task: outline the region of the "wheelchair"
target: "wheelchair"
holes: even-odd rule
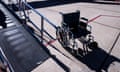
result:
[[[72,49],[73,50],[71,50],[73,54],[75,51],[76,51],[79,56],[79,51],[78,42],[77,44],[76,39],[82,43],[82,47],[83,47],[82,49],[84,53],[84,55],[88,53],[89,46],[93,41],[94,43],[94,38],[91,34],[91,29],[93,28],[89,25],[88,24],[88,19],[87,19],[83,17],[80,18],[80,11],[75,11],[77,12],[67,13],[60,13],[62,16],[62,21],[61,26],[58,26],[57,28],[56,35],[58,39],[58,40],[60,43],[64,48],[68,47]]]

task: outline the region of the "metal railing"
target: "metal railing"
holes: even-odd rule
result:
[[[32,7],[32,6],[28,4],[26,0],[23,0],[19,2],[23,2],[21,3],[23,4],[19,3],[18,4],[24,5],[22,10],[24,14],[24,15],[28,22],[29,22],[40,32],[42,40],[40,41],[43,42],[43,37],[44,33],[48,35],[51,39],[56,39],[56,38],[52,36],[46,31],[44,27],[45,25],[44,26],[44,21],[48,22],[46,23],[52,26],[54,29],[55,27],[55,31],[57,28],[58,27],[43,15]],[[40,18],[41,16],[41,28],[38,27],[37,24],[36,24],[29,18],[31,17],[28,17],[27,13],[26,15],[26,8],[32,11],[38,15]],[[22,7],[21,6],[21,8],[22,8]]]
[[[25,23],[29,22],[30,24],[32,24],[32,26],[34,26],[35,30],[37,30],[38,32],[40,32],[41,35],[41,38],[42,40],[41,41],[43,41],[42,37],[43,38],[44,32],[47,36],[50,37],[51,39],[53,39],[53,40],[57,38],[52,36],[52,35],[50,35],[50,33],[47,32],[45,29],[44,21],[47,22],[46,24],[48,24],[54,28],[55,28],[55,31],[57,28],[56,24],[52,23],[50,20],[43,15],[35,9],[32,6],[27,3],[27,0],[8,0],[10,2],[10,4],[13,4],[16,5],[17,8],[18,8],[18,14],[16,14],[21,17],[21,20],[22,18],[26,21]],[[30,17],[29,17],[29,12],[28,11],[30,10],[31,11],[38,15],[39,17],[42,17],[40,18],[41,19],[41,23],[40,23],[41,27],[39,27],[37,26],[38,24],[34,23],[32,19],[30,19]],[[9,5],[10,7],[9,8],[12,9],[12,6]],[[30,9],[28,10],[28,9]],[[5,2],[5,1],[4,1]],[[23,23],[24,23],[24,22]],[[24,25],[25,25],[25,24]]]
[[[1,48],[0,46],[0,62],[4,63],[2,64],[6,66],[6,70],[9,72],[14,72],[14,71],[11,65],[7,59],[4,53]]]
[[[48,25],[48,24],[53,27],[55,30],[57,29],[57,26],[51,22],[50,20],[48,20],[46,17],[40,13],[31,6],[26,2],[25,1],[22,1],[22,5],[25,5],[22,10],[23,11],[24,15],[28,22],[30,22],[40,33],[42,35],[40,36],[42,40],[41,42],[43,42],[44,39],[43,36],[44,36],[44,33],[47,34],[50,38],[55,40],[56,38],[51,35],[50,34],[49,32],[46,31],[44,28],[44,21],[46,21]],[[27,16],[25,11],[26,11],[26,7],[28,8],[37,14],[38,16],[41,17],[41,28],[38,27],[35,23],[31,20],[30,17]],[[51,54],[51,53],[48,51],[48,49],[45,48],[44,50],[46,50],[46,51],[50,56],[59,66],[65,70],[65,72],[70,72],[70,70],[69,67],[68,67],[62,62],[60,60],[56,58],[56,56]],[[58,51],[63,54],[64,56],[66,56],[67,57],[66,55],[64,55],[62,52],[56,49]],[[10,71],[10,72],[14,72],[14,71]],[[51,46],[54,47],[55,50],[55,47],[54,46]],[[24,24],[24,25],[27,25],[27,24]],[[43,39],[42,38],[43,38]],[[10,66],[9,67],[10,67]]]

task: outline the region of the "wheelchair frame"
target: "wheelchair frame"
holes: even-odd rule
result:
[[[67,24],[63,21],[62,20],[61,26],[58,27],[56,33],[56,37],[57,35],[58,40],[63,47],[66,48],[67,47],[72,48],[72,53],[76,53],[76,51],[78,56],[79,54],[79,50],[78,43],[76,41],[77,38],[82,44],[83,46],[83,52],[85,56],[88,52],[89,46],[90,43],[94,42],[94,38],[91,34],[87,34],[87,36],[83,36],[76,38],[74,38],[74,33],[71,31],[69,26],[67,26]],[[85,21],[86,21],[86,24],[89,29],[90,33],[92,28],[91,26],[87,24],[88,23],[88,19],[87,19],[83,17],[79,18]],[[80,12],[78,11],[76,12],[75,13],[79,12],[78,13],[80,16]],[[61,13],[59,13],[63,15],[65,14]],[[81,22],[80,19],[79,21]],[[86,29],[88,30],[87,27]]]

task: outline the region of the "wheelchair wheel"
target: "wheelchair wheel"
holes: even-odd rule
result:
[[[62,27],[64,28],[58,27],[56,33],[57,38],[61,45],[65,48],[67,47],[72,49],[73,51],[77,45],[77,42],[76,44],[74,37],[73,39],[73,34],[66,28]]]
[[[91,35],[87,35],[86,37],[82,37],[78,40],[83,44],[83,51],[85,56],[89,51],[90,47],[94,46],[91,44],[94,43],[94,37]]]
[[[69,45],[69,41],[67,35],[68,37],[67,33],[63,28],[59,27],[58,26],[56,33],[57,38],[60,43],[63,47],[68,47]]]

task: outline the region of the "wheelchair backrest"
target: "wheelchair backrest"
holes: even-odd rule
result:
[[[79,22],[80,15],[80,11],[76,11],[76,12],[64,14],[62,14],[63,18],[63,22],[67,24],[70,28],[76,28],[78,26]]]

